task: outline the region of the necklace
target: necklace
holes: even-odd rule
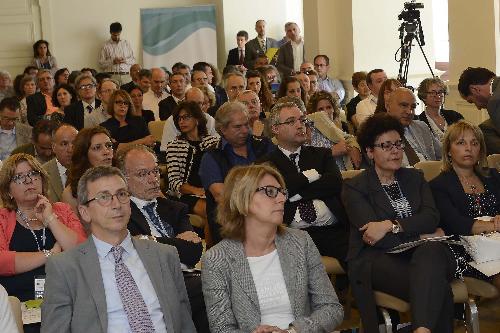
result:
[[[480,194],[476,185],[469,182],[467,178],[473,178],[471,177],[460,176],[461,181],[463,182],[465,186],[470,188],[471,192],[471,194],[474,198],[474,209],[476,212],[477,216],[482,216],[482,214],[481,199]]]
[[[29,223],[31,220],[31,222],[38,221],[38,219],[28,219],[26,215],[19,209],[17,209],[16,213],[20,218],[26,225],[32,234],[34,238],[37,245],[38,251],[42,251],[42,249],[45,249],[46,237],[46,228],[45,226],[42,230],[42,234],[41,238],[42,246],[41,248],[39,243],[38,238]]]

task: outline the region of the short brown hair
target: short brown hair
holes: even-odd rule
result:
[[[219,204],[217,210],[217,220],[221,227],[221,235],[226,238],[237,240],[244,241],[246,237],[244,223],[245,225],[245,218],[248,214],[251,201],[258,187],[258,183],[265,175],[269,175],[275,178],[283,189],[285,186],[285,182],[281,174],[273,167],[270,164],[265,163],[261,164],[244,166],[237,166],[231,169],[224,182],[224,189],[222,199]],[[278,233],[283,232],[283,227],[278,225]]]
[[[362,81],[366,81],[367,77],[367,73],[365,71],[361,71],[359,72],[354,72],[352,75],[352,80],[351,80],[353,88],[358,88],[358,86]]]
[[[18,153],[9,157],[4,161],[1,169],[0,170],[0,200],[5,208],[10,211],[13,211],[17,209],[17,204],[14,199],[10,195],[10,185],[12,178],[15,174],[15,170],[18,165],[23,162],[27,162],[34,171],[39,171],[42,179],[42,194],[46,197],[48,188],[48,175],[36,158],[30,155],[22,153]]]
[[[129,93],[124,90],[115,90],[110,97],[107,109],[109,115],[114,116],[114,109],[115,101],[117,97],[120,97],[124,99],[124,101],[128,103],[128,108],[126,116],[127,118],[135,113],[135,109],[130,96]]]

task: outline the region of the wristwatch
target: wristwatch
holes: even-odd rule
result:
[[[395,220],[391,220],[392,224],[393,222],[391,232],[394,234],[396,234],[400,232],[401,232],[401,227],[399,221]]]

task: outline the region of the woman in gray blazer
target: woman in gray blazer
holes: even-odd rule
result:
[[[226,238],[205,253],[202,259],[202,276],[203,290],[211,332],[235,332],[283,333],[290,332],[331,332],[342,321],[343,311],[323,266],[317,249],[308,234],[299,230],[289,229],[282,226],[284,206],[287,196],[283,178],[278,171],[267,164],[235,167],[226,178],[223,197],[218,209],[218,219],[221,226],[221,234]]]
[[[386,253],[393,247],[406,242],[437,236],[444,235],[442,229],[437,229],[439,217],[429,186],[419,171],[411,168],[401,168],[404,146],[403,129],[398,120],[385,113],[379,113],[365,120],[358,132],[358,142],[373,163],[372,167],[344,183],[343,200],[351,225],[348,259],[351,288],[359,309],[365,333],[379,333],[378,322],[373,290],[377,290],[401,298],[410,303],[411,307],[413,332],[423,333],[436,332],[453,332],[453,297],[449,283],[453,278],[455,265],[453,257],[448,248],[438,242],[429,242],[398,254]]]

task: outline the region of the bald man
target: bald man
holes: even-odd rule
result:
[[[166,75],[162,68],[151,68],[151,86],[149,90],[143,95],[143,109],[153,111],[155,116],[155,120],[160,120],[159,109],[159,102],[165,99],[169,96],[165,91],[166,83]]]
[[[414,119],[414,112],[417,105],[415,96],[410,89],[400,87],[390,94],[386,102],[387,113],[397,119],[404,128],[404,137],[405,145],[402,166],[405,167],[412,166],[419,161],[434,160],[441,160],[441,144],[431,132],[425,122]]]
[[[206,112],[208,108],[205,107],[204,102],[204,94],[199,88],[193,87],[186,91],[185,96],[185,101],[197,103],[204,112],[204,115],[207,120],[207,131],[209,135],[219,136],[215,128],[215,119]],[[175,140],[180,133],[180,132],[176,127],[174,123],[173,117],[171,114],[166,121],[164,126],[161,143],[160,150],[165,151],[168,143]]]

